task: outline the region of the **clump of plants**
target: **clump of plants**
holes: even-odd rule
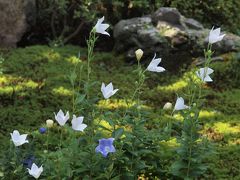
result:
[[[145,126],[147,119],[145,118],[143,105],[141,98],[145,81],[148,77],[148,73],[163,73],[166,68],[159,66],[162,58],[156,58],[156,53],[147,68],[142,67],[140,61],[144,53],[140,48],[136,52],[136,57],[138,65],[135,71],[137,78],[132,96],[125,100],[128,107],[131,105],[132,107],[123,111],[107,110],[100,106],[98,102],[103,99],[107,102],[112,96],[116,96],[121,89],[114,89],[112,81],[105,84],[103,81],[100,89],[98,83],[92,80],[91,74],[94,70],[92,63],[94,56],[94,50],[95,44],[98,39],[98,34],[109,35],[106,29],[110,26],[103,23],[105,17],[101,17],[91,31],[87,43],[88,48],[87,59],[87,79],[82,79],[83,67],[82,63],[76,63],[69,75],[69,81],[72,87],[72,99],[69,111],[57,110],[52,119],[48,119],[45,125],[38,130],[28,134],[23,134],[17,130],[13,130],[9,146],[2,161],[3,179],[27,179],[30,175],[36,179],[66,179],[70,178],[95,179],[136,179],[143,177],[159,178],[161,177],[172,178],[176,177],[186,179],[194,179],[200,177],[206,171],[207,167],[205,160],[209,152],[209,143],[205,138],[200,135],[199,113],[203,105],[203,100],[202,87],[207,83],[212,81],[210,76],[214,71],[209,67],[211,60],[212,53],[211,48],[212,44],[222,40],[224,36],[220,34],[220,28],[211,30],[209,36],[209,43],[208,48],[204,51],[206,61],[204,67],[199,69],[195,74],[189,74],[190,85],[184,97],[178,96],[171,115],[180,114],[183,118],[181,129],[181,133],[178,138],[178,148],[176,149],[177,155],[172,151],[166,148],[162,142],[170,139],[172,129],[170,124],[162,130],[148,128]],[[90,90],[98,87],[102,95],[100,98]],[[164,109],[171,109],[171,104],[167,104]],[[183,100],[187,98],[187,103]]]

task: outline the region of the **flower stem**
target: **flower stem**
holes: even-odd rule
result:
[[[47,150],[48,152],[49,140],[49,132],[50,128],[48,128],[47,131]]]
[[[192,156],[193,146],[196,140],[194,140],[193,136],[198,133],[197,127],[198,125],[198,121],[199,111],[197,110],[198,111],[194,111],[195,115],[195,117],[191,117],[191,115],[189,117],[191,118],[184,119],[184,121],[188,121],[191,120],[190,129],[190,139],[188,143],[189,143],[188,152],[187,172],[186,175],[189,179],[190,175],[190,171],[192,160],[191,161]],[[196,100],[196,107],[199,108],[200,108],[200,100],[202,96],[202,87],[204,82],[203,82],[198,86],[193,86],[191,87],[195,87],[190,90],[190,105],[193,106],[194,96],[195,98],[196,91],[198,91],[198,96]],[[204,71],[203,80],[207,74],[207,69],[212,59],[211,57],[212,55],[211,46],[212,48],[211,44],[208,44],[207,50],[204,51],[205,61],[204,67]],[[190,109],[188,113],[188,114],[192,114]]]
[[[96,36],[96,32],[94,28],[90,33],[89,35],[89,39],[87,41],[88,52],[87,59],[87,87],[86,91],[87,99],[89,99],[89,90],[90,82],[91,66],[91,62],[93,59],[93,52],[97,38]]]
[[[60,135],[60,146],[59,147],[61,151],[62,147],[62,140],[63,128],[61,128],[60,132],[61,130]]]

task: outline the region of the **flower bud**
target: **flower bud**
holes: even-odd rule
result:
[[[210,48],[207,52],[207,55],[210,56],[212,55],[212,52]]]
[[[53,127],[54,121],[50,119],[48,119],[47,121],[46,119],[46,124],[48,128],[49,128]]]
[[[172,103],[168,102],[163,106],[164,111],[165,110],[169,110],[172,109]]]
[[[140,59],[141,59],[143,55],[143,51],[140,49],[139,49],[135,51],[135,54],[138,61],[140,61]]]
[[[39,127],[39,132],[42,134],[46,133],[47,129],[43,127],[41,127],[40,129]]]

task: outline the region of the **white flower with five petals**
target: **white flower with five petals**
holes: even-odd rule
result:
[[[27,136],[27,134],[22,134],[21,136],[18,130],[14,130],[13,133],[10,133],[11,137],[12,140],[15,146],[20,146],[24,144],[29,142],[30,141],[26,140]]]
[[[184,103],[184,99],[182,97],[178,97],[175,104],[174,111],[177,110],[182,110],[190,108],[188,107],[190,106],[185,105]]]
[[[58,122],[60,126],[64,126],[67,121],[69,118],[69,112],[66,113],[66,115],[64,115],[63,110],[62,112],[61,108],[57,114],[53,113],[55,114],[55,118],[57,122]]]
[[[225,34],[220,35],[221,29],[220,28],[214,29],[214,27],[213,27],[210,32],[209,35],[208,39],[210,44],[212,44],[222,40],[225,35]]]
[[[207,82],[212,82],[213,81],[209,75],[213,73],[214,71],[214,70],[208,67],[204,67],[206,68],[200,68],[196,73],[197,75],[202,81]]]
[[[73,129],[77,131],[82,131],[83,133],[83,130],[88,126],[86,124],[82,123],[84,118],[85,117],[79,116],[81,117],[76,117],[76,115],[73,115],[72,124],[72,129]]]
[[[36,179],[38,179],[43,171],[43,167],[41,166],[42,167],[38,167],[34,162],[31,167],[31,169],[27,168],[30,175],[34,177]]]
[[[103,95],[105,99],[107,99],[114,95],[119,89],[115,89],[114,91],[112,83],[109,83],[106,87],[104,82],[103,84],[102,82],[101,90]]]
[[[155,60],[156,54],[156,52],[152,60],[148,66],[147,69],[148,71],[157,72],[163,72],[166,70],[162,67],[158,66],[161,61],[161,58],[156,58]]]
[[[106,31],[106,30],[109,26],[109,24],[103,24],[104,19],[104,15],[102,18],[98,19],[97,23],[94,28],[95,28],[96,32],[102,34],[104,34],[109,36],[111,35],[107,32]]]

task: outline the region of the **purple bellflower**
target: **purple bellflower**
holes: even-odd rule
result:
[[[32,165],[35,160],[35,157],[32,155],[28,155],[30,156],[26,156],[28,157],[24,159],[22,163],[23,163],[23,166],[27,168],[31,168]]]
[[[103,156],[103,157],[107,157],[108,153],[111,152],[115,152],[116,150],[114,146],[113,145],[114,138],[110,138],[106,139],[104,138],[99,140],[99,144],[96,148],[95,150],[98,154],[99,151]]]

